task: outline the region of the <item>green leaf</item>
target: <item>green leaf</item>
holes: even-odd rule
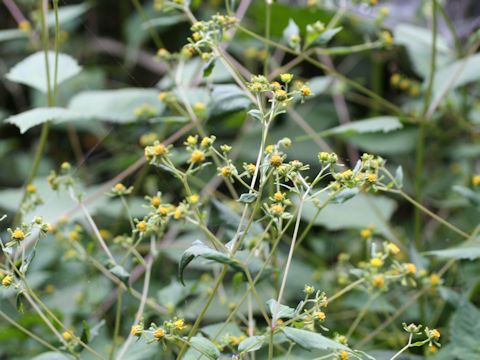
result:
[[[245,95],[244,91],[235,85],[216,85],[213,89],[211,97],[213,98],[209,106],[209,113],[211,117],[217,117],[222,116],[233,113],[238,111],[245,110],[250,107],[251,103],[250,99]]]
[[[432,103],[438,100],[447,89],[450,91],[456,88],[472,82],[478,81],[480,78],[480,73],[478,70],[480,67],[480,54],[475,54],[465,62],[463,58],[438,70],[435,74],[433,85],[433,96]],[[427,85],[425,81],[424,85],[425,89]]]
[[[342,27],[338,27],[333,29],[326,30],[321,32],[316,31],[311,25],[307,25],[307,36],[305,44],[305,50],[309,49],[316,46],[321,46],[327,44],[336,34],[342,30]]]
[[[319,133],[319,136],[325,137],[337,134],[344,134],[346,135],[360,133],[364,133],[381,132],[385,133],[390,132],[394,130],[401,129],[403,126],[397,117],[387,116],[378,117],[362,120],[355,121],[335,127]]]
[[[122,266],[118,265],[115,266],[108,270],[118,278],[124,283],[127,284],[130,276],[130,273],[123,268]]]
[[[408,24],[399,24],[394,28],[393,37],[395,44],[401,45],[405,46],[413,67],[417,74],[424,78],[428,78],[430,69],[432,42],[432,32],[429,28],[420,27]],[[454,53],[450,48],[446,39],[438,33],[437,36],[436,42],[437,48],[437,67],[440,68],[451,62],[454,58]]]
[[[22,292],[18,292],[16,298],[16,308],[18,312],[23,314],[24,312],[23,303],[21,298],[22,294]]]
[[[0,33],[0,42],[5,41],[17,39],[27,39],[27,35],[26,32],[18,29],[9,29],[5,30],[1,30]]]
[[[296,310],[292,308],[282,304],[280,304],[277,316],[277,318],[285,318],[290,319],[296,316]],[[275,311],[277,305],[277,301],[273,299],[269,299],[266,303],[267,303],[269,309],[270,315],[274,316],[272,315],[276,312]]]
[[[392,235],[385,224],[385,220],[389,220],[396,208],[396,202],[384,196],[375,196],[361,193],[342,204],[330,204],[323,209],[320,214],[315,220],[314,225],[320,225],[325,227],[330,230],[351,229],[360,229],[370,224],[375,225],[376,230],[384,234],[388,237]],[[304,210],[302,213],[302,219],[306,221],[311,221],[318,209],[312,202],[308,201],[304,205]],[[328,197],[327,195],[321,195],[318,199],[320,205],[324,203]]]
[[[6,75],[6,78],[12,81],[26,85],[36,89],[47,94],[47,84],[45,59],[45,55],[43,51],[32,54],[24,59],[13,67]],[[59,53],[58,56],[58,66],[57,85],[79,73],[81,69],[76,60],[67,54]],[[53,89],[55,66],[55,52],[49,50],[48,54],[50,79],[50,88]]]
[[[57,352],[48,352],[41,354],[30,359],[33,360],[69,360],[70,358],[61,354]]]
[[[458,247],[440,250],[429,251],[424,254],[428,255],[432,255],[444,258],[466,259],[470,260],[474,260],[480,257],[480,245],[476,245],[478,246]]]
[[[359,190],[356,188],[346,188],[342,190],[331,200],[332,205],[333,204],[341,204],[352,198],[358,194]]]
[[[188,17],[184,15],[175,15],[170,14],[156,18],[151,19],[147,22],[142,23],[142,27],[143,29],[147,29],[151,26],[152,27],[168,27],[184,21],[188,21]]]
[[[332,79],[330,77],[326,76],[317,76],[312,78],[308,81],[308,85],[314,95],[318,95],[326,91],[331,83],[332,83]]]
[[[403,129],[383,134],[380,136],[374,133],[369,133],[346,135],[345,137],[348,142],[353,144],[364,151],[381,155],[403,155],[411,153],[416,149],[418,134],[418,130],[414,128],[405,128]]]
[[[58,7],[58,15],[59,25],[66,25],[72,22],[76,21],[89,9],[89,5],[85,2],[80,4],[63,6]],[[49,27],[54,27],[56,23],[55,15],[55,11],[53,9],[48,12],[46,22]]]
[[[480,337],[480,311],[470,303],[467,303],[462,306],[460,306],[451,319],[450,330],[450,346],[454,347],[452,353],[455,355],[449,359],[453,358],[461,360],[480,360],[479,345],[478,340]]]
[[[457,191],[459,193],[469,200],[472,204],[476,206],[480,206],[480,194],[477,193],[468,188],[461,186],[455,185],[454,187],[453,185],[453,190]]]
[[[289,19],[289,21],[288,25],[283,31],[283,38],[285,42],[289,45],[289,47],[293,48],[297,50],[299,49],[299,41],[295,42],[296,41],[292,41],[292,36],[295,37],[299,37],[300,32],[299,28],[293,19]]]
[[[237,201],[238,202],[239,202],[247,204],[251,203],[255,201],[257,197],[257,194],[253,193],[243,193]]]
[[[103,120],[121,123],[124,123],[137,121],[137,117],[135,114],[135,110],[142,105],[146,104],[154,108],[158,116],[164,111],[164,104],[158,100],[158,90],[148,88],[123,88],[125,89],[113,90],[87,91],[78,94],[72,98],[67,109],[80,113],[85,117],[93,119]]]
[[[213,70],[215,66],[215,59],[213,56],[204,67],[203,70],[203,76],[204,78],[209,77],[212,73]]]
[[[197,336],[195,336],[190,339],[190,343],[194,345],[197,348],[209,356],[214,359],[218,359],[220,355],[220,352],[216,345],[209,340],[203,337]]]
[[[201,257],[210,260],[224,264],[238,265],[238,262],[227,255],[211,248],[202,243],[200,240],[196,240],[183,254],[179,263],[178,276],[182,284],[185,285],[183,277],[183,272],[185,268],[193,259],[197,257]]]
[[[184,124],[189,122],[191,120],[187,117],[183,116],[165,116],[161,117],[156,117],[149,119],[149,122],[154,123],[158,122],[172,124]]]
[[[238,347],[238,351],[241,352],[245,352],[243,351],[250,352],[255,351],[260,349],[263,345],[265,338],[264,336],[253,336],[247,338],[241,342],[240,343]]]
[[[17,126],[22,134],[29,130],[31,128],[44,123],[44,122],[51,121],[57,123],[82,119],[82,115],[67,109],[56,107],[40,107],[11,116],[4,121]]]
[[[288,327],[281,329],[288,339],[294,342],[303,348],[310,350],[317,349],[340,350],[351,351],[348,347],[336,342],[317,333],[305,330]]]
[[[403,186],[403,170],[402,166],[398,166],[395,172],[395,180],[399,187],[402,188]]]

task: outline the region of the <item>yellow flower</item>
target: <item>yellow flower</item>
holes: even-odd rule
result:
[[[188,201],[192,204],[194,205],[198,203],[199,201],[199,195],[197,194],[192,194],[192,195],[188,197]]]
[[[19,30],[26,31],[30,30],[31,26],[30,22],[27,20],[23,20],[19,22],[18,26]]]
[[[380,275],[376,276],[373,280],[373,285],[377,287],[382,287],[384,284],[384,279],[382,275]]]
[[[370,260],[370,264],[374,267],[380,267],[384,264],[383,263],[382,259],[377,257],[378,258],[374,258]]]
[[[23,231],[21,229],[17,228],[16,229],[12,234],[12,238],[16,240],[23,240],[25,236]]]
[[[175,320],[174,324],[176,328],[176,329],[181,330],[184,328],[184,320],[182,319],[180,319],[176,321]]]
[[[433,354],[438,352],[438,348],[436,346],[432,345],[431,344],[428,348],[428,352],[432,354]]]
[[[271,206],[271,210],[273,214],[277,215],[281,215],[284,211],[284,207],[282,205],[278,204],[275,204]]]
[[[160,208],[159,206],[158,212],[159,214],[164,215],[168,215],[169,211],[170,213],[170,208],[165,206],[161,206]]]
[[[232,337],[231,335],[230,340],[233,345],[235,345],[239,343],[239,339],[237,337],[233,336]]]
[[[398,85],[401,79],[399,74],[397,73],[393,74],[392,75],[390,78],[390,82],[391,84],[396,86],[397,85]]]
[[[158,96],[158,97],[160,101],[164,101],[165,100],[167,95],[166,92],[161,92]]]
[[[31,184],[27,185],[27,188],[26,188],[29,193],[34,193],[36,190],[36,186]]]
[[[339,353],[339,355],[341,360],[347,360],[349,357],[349,353],[347,351],[343,350]]]
[[[142,232],[146,230],[147,225],[145,221],[140,221],[142,222],[139,222],[136,226],[138,230]]]
[[[274,146],[272,145],[268,145],[267,147],[266,145],[265,151],[268,153],[270,153],[274,151]]]
[[[163,144],[158,144],[153,146],[153,151],[154,155],[159,156],[161,156],[165,150],[165,145]]]
[[[256,167],[253,163],[249,163],[251,164],[248,164],[248,168],[250,172],[254,173],[256,169]]]
[[[174,214],[174,218],[177,219],[181,218],[182,214],[182,212],[180,206],[177,206],[175,209]]]
[[[152,198],[150,202],[152,203],[150,204],[156,207],[160,205],[161,201],[160,197],[156,196]]]
[[[203,103],[199,102],[198,102],[194,104],[193,109],[197,112],[201,112],[205,111],[205,105]]]
[[[480,175],[474,175],[472,178],[472,182],[474,186],[476,186],[480,185]]]
[[[143,332],[143,327],[139,325],[133,325],[131,328],[131,333],[135,336],[141,336],[142,330]]]
[[[440,338],[441,334],[440,333],[437,329],[433,329],[432,331],[431,329],[431,333],[432,337],[436,338],[436,339]]]
[[[78,232],[73,230],[71,231],[70,231],[69,235],[69,239],[74,241],[77,240],[78,240],[79,236]]]
[[[270,164],[275,166],[279,166],[283,161],[282,157],[279,155],[273,155],[270,159]]]
[[[318,320],[324,320],[326,317],[325,313],[321,311],[319,313],[318,311],[315,315]]]
[[[364,229],[362,229],[360,233],[362,238],[370,238],[368,237],[372,236],[372,231],[370,229],[366,228]]]
[[[415,274],[416,272],[416,267],[415,265],[411,263],[407,263],[406,266],[407,269],[410,274]]]
[[[371,173],[373,174],[369,174],[367,178],[369,182],[375,182],[377,178],[375,174]]]
[[[203,152],[199,150],[195,150],[192,154],[190,158],[190,161],[194,163],[202,162],[205,158],[205,156]],[[202,142],[203,144],[203,139]]]
[[[305,86],[303,86],[301,90],[301,94],[304,96],[310,96],[311,94],[311,89],[309,87]]]
[[[388,245],[388,249],[391,253],[396,254],[400,252],[400,251],[399,247],[395,244],[391,242]]]
[[[280,100],[281,101],[286,99],[287,95],[286,91],[281,89],[279,89],[275,91],[275,95],[276,99]]]
[[[2,285],[7,287],[11,285],[13,283],[13,279],[14,279],[12,275],[10,274],[9,274],[5,276],[2,281]]]
[[[430,282],[433,286],[438,285],[440,281],[440,277],[436,274],[434,273],[432,274],[431,274],[429,278]]]
[[[399,85],[402,90],[406,90],[409,86],[409,81],[406,79],[400,81]]]
[[[186,142],[190,145],[195,145],[197,142],[197,137],[193,136],[191,136],[191,135],[187,137]]]
[[[68,341],[69,340],[73,338],[71,337],[73,337],[71,333],[67,331],[64,331],[62,335],[64,339]]]
[[[280,78],[282,82],[287,83],[288,83],[293,79],[293,75],[289,73],[283,73],[285,74],[280,74]]]
[[[158,340],[164,337],[165,335],[165,331],[162,329],[157,329],[154,333],[154,337]]]
[[[196,32],[195,31],[192,35],[193,39],[197,42],[201,39],[200,33]]]
[[[279,82],[275,81],[271,83],[273,84],[272,85],[277,89],[281,89],[281,84]]]
[[[231,176],[231,172],[228,166],[223,166],[225,167],[222,167],[219,171],[222,176],[227,177]]]
[[[275,200],[278,201],[282,201],[285,197],[285,195],[281,192],[279,191],[275,193],[274,196]]]
[[[124,190],[125,188],[125,186],[121,183],[119,183],[115,185],[114,188],[114,189],[118,191],[120,190]]]

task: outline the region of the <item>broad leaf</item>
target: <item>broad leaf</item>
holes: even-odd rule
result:
[[[328,130],[324,131],[319,134],[320,136],[325,137],[330,136],[336,134],[344,134],[346,135],[360,133],[366,133],[381,132],[385,133],[390,132],[394,130],[401,129],[403,126],[397,117],[387,116],[377,117],[368,119],[355,121],[332,128]]]
[[[127,284],[130,276],[130,273],[123,268],[122,266],[118,265],[115,266],[108,270],[123,282]]]
[[[72,5],[60,6],[58,9],[58,19],[60,25],[66,25],[70,23],[78,20],[89,8],[88,2],[84,2],[84,3]],[[55,17],[55,12],[53,9],[48,12],[47,17],[47,26],[51,27],[55,26],[56,22]]]
[[[220,355],[219,349],[218,349],[216,345],[209,340],[203,337],[197,336],[190,338],[190,343],[207,355],[214,359],[218,359]]]
[[[51,121],[57,123],[68,121],[79,120],[84,117],[78,113],[67,109],[56,107],[40,107],[11,116],[4,121],[17,126],[22,134],[31,128],[44,123],[44,122]]]
[[[282,304],[280,304],[279,307],[277,318],[285,318],[290,319],[294,317],[295,317],[296,313],[295,309],[292,308]],[[269,309],[270,315],[274,316],[273,315],[275,312],[277,304],[277,301],[273,299],[268,299],[267,304]]]
[[[480,207],[480,194],[466,187],[455,185],[457,186],[453,186],[453,190],[454,190],[462,195],[466,198],[474,205],[478,207]]]
[[[342,30],[342,27],[338,27],[333,29],[326,30],[319,32],[314,29],[311,25],[307,25],[307,37],[305,45],[305,50],[309,49],[316,46],[321,46],[327,44],[336,34]]]
[[[289,47],[293,48],[297,50],[299,49],[299,34],[300,36],[299,28],[293,19],[289,19],[289,21],[288,25],[283,31],[283,38],[285,42],[289,45]],[[297,41],[294,41],[296,37]]]
[[[245,110],[250,107],[251,103],[250,99],[245,95],[244,91],[235,85],[216,85],[212,92],[212,100],[209,107],[209,113],[211,117],[217,117],[222,116],[233,113],[238,111]]]
[[[47,80],[46,73],[45,56],[44,52],[37,52],[24,59],[13,67],[6,76],[8,80],[29,86],[47,94]],[[58,64],[57,85],[79,73],[81,69],[76,60],[67,54],[60,53],[58,56]],[[55,52],[49,50],[48,54],[50,83],[50,88],[53,89],[55,68]]]
[[[124,88],[126,89],[114,90],[88,91],[80,93],[72,98],[68,106],[70,110],[81,113],[83,116],[95,119],[124,123],[136,121],[137,117],[134,110],[145,104],[153,108],[158,116],[164,111],[164,104],[158,100],[159,90],[143,88]]]
[[[0,33],[0,42],[5,41],[17,39],[27,39],[26,31],[25,33],[24,31],[17,29],[8,29],[6,30],[1,30]]]
[[[432,255],[444,258],[466,259],[471,260],[475,259],[480,258],[480,246],[478,245],[476,246],[458,247],[447,249],[430,251],[425,253],[427,255]]]
[[[349,351],[349,348],[322,335],[317,333],[305,330],[288,327],[281,329],[288,339],[294,342],[300,346],[308,350],[319,349],[338,350],[342,350]]]
[[[255,201],[257,197],[257,194],[253,193],[243,193],[237,201],[238,202],[239,202],[247,204],[251,203]]]
[[[240,352],[244,352],[244,351],[248,352],[255,351],[261,348],[263,345],[265,338],[264,336],[253,336],[247,338],[240,343],[238,347],[238,351]]]
[[[218,251],[207,246],[200,241],[196,240],[191,247],[186,250],[183,254],[179,264],[178,272],[178,276],[182,284],[185,285],[183,277],[183,272],[185,268],[193,259],[197,257],[201,257],[210,260],[224,264],[238,265],[237,261],[231,258],[226,254]]]

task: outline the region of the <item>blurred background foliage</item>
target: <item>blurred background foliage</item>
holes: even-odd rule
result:
[[[94,344],[100,352],[107,352],[114,326],[116,285],[79,257],[66,240],[76,230],[82,243],[93,251],[93,236],[68,197],[50,190],[44,178],[66,160],[72,163],[88,197],[140,158],[152,132],[162,141],[186,124],[184,119],[169,111],[157,98],[159,91],[173,88],[165,66],[155,55],[158,49],[153,40],[145,16],[169,52],[179,51],[191,35],[189,19],[179,12],[165,13],[155,10],[153,1],[143,1],[144,17],[130,1],[60,1],[60,51],[74,57],[83,69],[59,87],[55,105],[76,111],[78,119],[54,122],[34,184],[45,202],[30,217],[38,214],[61,229],[41,242],[28,279],[47,305],[78,332],[84,319],[92,326],[106,319]],[[403,109],[399,116],[345,82],[303,61],[291,70],[295,78],[309,83],[315,97],[293,107],[298,114],[286,113],[277,120],[268,139],[271,144],[288,135],[293,141],[288,159],[298,159],[316,168],[318,152],[331,147],[347,166],[354,166],[360,153],[369,152],[383,156],[392,172],[402,166],[405,193],[415,195],[415,180],[422,181],[422,204],[468,233],[478,225],[480,205],[480,179],[473,181],[480,172],[480,105],[479,101],[480,57],[473,51],[461,75],[425,127],[424,161],[420,174],[414,170],[420,125],[413,120],[421,114],[430,69],[432,12],[431,1],[380,1],[374,7],[362,3],[352,6],[341,20],[342,29],[326,48],[350,47],[375,41],[383,29],[392,32],[393,46],[331,56],[332,65],[341,73]],[[296,255],[287,285],[286,301],[292,305],[300,300],[305,282],[332,294],[349,282],[349,270],[365,257],[365,243],[359,231],[374,224],[375,241],[397,239],[404,247],[404,259],[413,262],[421,274],[429,274],[443,265],[444,259],[424,256],[424,252],[460,244],[464,240],[426,215],[422,215],[420,243],[414,244],[413,205],[396,196],[360,195],[345,203],[329,206],[318,219]],[[419,321],[441,330],[444,347],[436,355],[418,351],[418,358],[426,356],[437,359],[478,359],[480,283],[478,276],[480,266],[475,256],[458,255],[454,258],[471,258],[457,263],[445,276],[443,285],[431,290],[363,348],[379,359],[388,359],[407,342],[399,324]],[[219,61],[210,77],[202,80],[203,62],[194,56],[181,72],[192,105],[202,102],[206,109],[204,125],[207,133],[216,135],[219,143],[233,144],[238,154],[237,163],[254,161],[261,128],[246,117],[249,104],[220,86],[235,83]],[[181,254],[194,240],[205,236],[193,226],[173,223],[170,230],[176,237],[163,240],[160,259],[154,264],[150,297],[168,310],[192,323],[203,305],[218,269],[195,261],[187,273],[187,287],[179,285],[175,270]],[[455,37],[444,18],[438,14],[437,67],[432,98],[437,99],[459,65],[478,40],[480,5],[477,1],[438,1],[456,32]],[[39,49],[38,38],[28,38],[2,3],[0,14],[0,119],[46,105],[45,94],[6,79],[5,75],[15,64]],[[0,121],[0,208],[9,218],[0,224],[4,232],[16,213],[40,133],[39,125],[21,135],[17,126]],[[334,0],[314,1],[276,1],[271,7],[271,39],[284,44],[283,33],[292,18],[304,37],[306,25],[321,21],[328,24],[339,4]],[[161,191],[166,200],[175,203],[183,198],[182,187],[167,172],[144,165],[122,181],[135,189],[128,199],[133,217],[142,217],[145,213],[143,196]],[[350,342],[353,347],[408,301],[414,290],[398,287],[376,299]],[[109,243],[130,230],[119,201],[97,195],[88,207]],[[264,43],[237,30],[227,52],[251,73],[262,73],[267,51]],[[0,359],[32,359],[43,350],[37,343],[0,320]],[[328,309],[327,327],[333,332],[344,333],[369,298],[365,292],[354,291]],[[14,290],[1,288],[0,308],[28,329],[43,334],[47,329],[34,313],[16,314]],[[217,323],[228,316],[230,303],[242,296],[229,280],[205,317],[205,325]],[[238,205],[231,201],[220,207],[206,203],[211,210],[209,225],[215,230],[233,231],[227,222],[236,220]],[[241,24],[261,36],[265,31],[265,1],[252,1]],[[222,0],[192,1],[191,9],[200,20],[225,10]],[[339,125],[382,116],[394,122],[394,127],[335,128]],[[127,336],[139,300],[126,295],[120,334]],[[17,0],[16,4],[35,30],[39,29],[37,1]],[[138,343],[130,349],[128,359],[154,359],[159,347]],[[274,71],[296,57],[270,46],[269,68]],[[199,191],[216,174],[213,167],[199,174],[194,190]],[[262,298],[268,299],[276,289],[267,281],[259,289]],[[159,321],[165,316],[147,307],[145,319]],[[153,108],[154,116],[145,116],[135,111],[145,103]],[[311,219],[316,209],[307,207],[304,211],[305,220]],[[288,243],[281,245],[279,259],[286,258]],[[298,350],[295,358],[312,359],[312,355]],[[48,23],[53,35],[54,19],[50,13]],[[390,12],[377,22],[384,7]],[[69,223],[61,225],[62,216],[68,216]],[[185,136],[174,144],[181,146]],[[140,289],[140,281],[132,286]]]

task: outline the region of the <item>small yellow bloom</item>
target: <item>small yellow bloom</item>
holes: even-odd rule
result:
[[[362,238],[370,238],[368,237],[372,236],[372,231],[370,229],[366,228],[364,229],[362,229],[360,233]]]
[[[196,32],[195,31],[192,35],[193,39],[197,42],[201,39],[200,33]]]
[[[158,340],[164,337],[165,336],[165,332],[164,330],[160,328],[161,329],[157,329],[154,333],[154,337]]]
[[[415,265],[411,263],[407,263],[406,265],[407,269],[410,274],[415,274],[416,272],[416,267]]]
[[[270,153],[274,151],[274,146],[272,145],[268,145],[267,147],[266,145],[265,151],[268,153]]]
[[[161,206],[160,208],[159,206],[158,212],[159,214],[164,215],[168,215],[170,211],[170,208],[165,206]]]
[[[180,319],[176,321],[175,320],[174,324],[176,328],[176,329],[181,330],[184,328],[184,320],[182,319]]]
[[[203,152],[199,150],[194,150],[190,158],[190,161],[194,163],[203,162],[201,161],[205,160],[205,156]],[[203,139],[202,142],[203,144]]]
[[[274,194],[274,197],[276,201],[280,201],[284,200],[285,196],[285,194],[279,191]]]
[[[121,183],[119,183],[115,185],[114,188],[114,189],[118,191],[120,190],[124,190],[125,188],[125,186]]]
[[[30,193],[34,193],[36,190],[36,186],[31,184],[27,185],[27,191]]]
[[[71,333],[67,331],[64,331],[62,335],[64,339],[68,341],[69,340],[73,338],[71,337],[73,337]]]
[[[193,136],[191,136],[191,135],[187,137],[186,142],[190,145],[195,145],[197,142],[197,137]]]
[[[409,81],[406,79],[402,79],[404,80],[401,80],[399,84],[400,88],[400,89],[405,90],[409,87]]]
[[[280,74],[280,78],[282,82],[287,83],[288,83],[293,79],[293,75],[289,73],[283,73],[285,74]]]
[[[390,78],[390,82],[391,84],[396,86],[397,85],[398,85],[401,79],[399,74],[397,73],[393,74],[392,75]]]
[[[156,207],[160,205],[161,201],[160,197],[156,196],[152,198],[150,202],[151,202],[151,205]]]
[[[400,252],[400,251],[399,247],[395,244],[391,242],[388,245],[388,249],[391,253],[396,254]]]
[[[69,239],[74,241],[77,240],[78,240],[79,236],[78,232],[73,230],[71,231],[70,231],[69,235]]]
[[[142,232],[146,230],[147,225],[145,221],[140,221],[142,222],[139,222],[136,226],[138,230]]]
[[[279,89],[275,91],[275,95],[276,99],[281,100],[281,101],[286,99],[287,95],[286,91],[281,89]]]
[[[174,218],[177,219],[181,218],[182,214],[182,212],[180,206],[177,206],[174,211]]]
[[[281,215],[284,211],[284,207],[281,205],[279,204],[275,204],[271,206],[271,209],[273,213],[277,215]]]
[[[222,176],[227,177],[231,176],[231,172],[228,166],[223,166],[225,167],[222,167],[219,171]]]
[[[200,198],[198,194],[192,194],[192,195],[188,197],[189,204],[190,203],[194,205],[198,203]]]
[[[205,106],[202,102],[198,102],[196,103],[195,103],[193,107],[194,111],[198,112],[202,112],[205,111]]]
[[[8,287],[12,284],[14,279],[13,276],[14,275],[9,274],[5,276],[2,281],[2,285]]]
[[[479,186],[480,184],[480,175],[474,175],[472,178],[472,182],[474,186]]]
[[[239,343],[239,339],[237,338],[238,337],[232,336],[231,335],[230,340],[233,345],[237,345]]]
[[[347,351],[343,350],[339,353],[339,355],[341,360],[347,360],[349,357],[349,353]]]
[[[303,86],[301,90],[301,94],[304,96],[310,96],[311,94],[311,89],[309,87],[305,86]]]
[[[324,320],[326,317],[325,313],[321,311],[319,313],[318,311],[315,315],[318,320]]]
[[[160,101],[164,101],[165,100],[167,95],[166,92],[161,92],[158,96],[158,97]]]
[[[281,84],[279,82],[275,81],[271,83],[273,84],[272,85],[277,89],[281,89]]]
[[[384,284],[384,277],[381,275],[376,276],[373,280],[373,285],[377,287],[382,287]]]
[[[138,325],[133,325],[131,328],[131,333],[135,336],[141,336],[141,334],[143,330],[142,326]]]
[[[374,258],[370,260],[370,262],[371,266],[376,267],[380,267],[384,264],[383,263],[382,259],[377,257],[378,258]]]
[[[429,278],[430,282],[433,286],[438,285],[440,281],[440,277],[436,274],[434,273],[432,274],[431,274]]]
[[[270,159],[270,164],[276,166],[278,166],[282,164],[283,160],[281,156],[279,155],[273,155]]]
[[[25,236],[23,231],[21,229],[17,228],[16,229],[12,234],[12,238],[16,240],[23,240]]]
[[[153,146],[153,152],[155,156],[160,156],[164,153],[165,149],[165,145],[163,144],[158,144]]]
[[[440,333],[437,329],[433,329],[432,331],[431,329],[431,335],[437,339],[440,338],[441,334]]]
[[[23,20],[19,22],[18,26],[19,30],[26,31],[30,30],[31,29],[31,25],[29,21],[27,20]]]
[[[432,354],[433,354],[438,352],[438,348],[436,346],[432,345],[431,344],[428,348],[428,352]]]
[[[369,174],[367,178],[369,182],[373,182],[372,183],[376,181],[377,177],[376,175],[372,173],[373,174]]]

